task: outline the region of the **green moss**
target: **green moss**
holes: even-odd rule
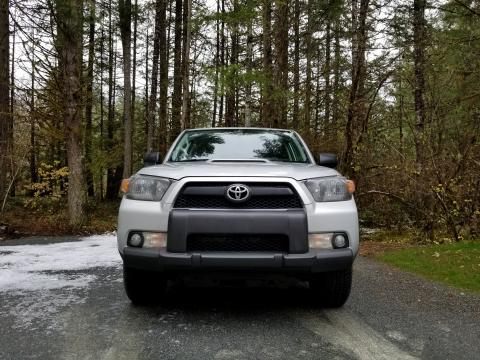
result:
[[[458,288],[476,292],[480,292],[480,241],[465,241],[463,242],[438,245],[424,246],[387,252],[376,255],[378,259],[401,269],[419,274],[430,279],[448,284]]]

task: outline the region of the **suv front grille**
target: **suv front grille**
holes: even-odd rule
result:
[[[252,195],[249,200],[243,203],[234,203],[228,200],[225,196],[226,190],[232,183],[188,183],[181,191],[174,204],[174,208],[201,209],[298,209],[303,208],[303,204],[300,198],[294,189],[288,184],[254,183],[245,183],[252,191]]]
[[[187,238],[187,252],[192,252],[196,251],[205,252],[219,251],[228,252],[275,252],[288,253],[289,247],[289,241],[288,236],[284,235],[266,234],[255,235],[241,234],[228,234],[224,235],[214,234],[190,234]]]

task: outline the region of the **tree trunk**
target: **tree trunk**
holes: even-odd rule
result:
[[[119,162],[115,167],[111,169],[112,174],[111,181],[109,188],[107,189],[108,193],[107,195],[109,199],[117,199],[119,192],[122,179],[123,175],[123,168],[124,162]],[[112,127],[115,123],[116,117],[116,112],[117,106],[116,107],[117,96],[117,88],[116,84],[117,72],[117,55],[118,51],[116,42],[113,51],[114,55],[113,62],[113,77],[114,81],[113,85],[113,95],[112,106],[113,112]],[[112,137],[113,135],[113,126],[112,128]],[[116,126],[120,128],[122,126]]]
[[[153,142],[155,127],[155,121],[157,105],[158,78],[159,66],[161,28],[162,6],[163,0],[156,0],[155,11],[155,29],[153,41],[152,66],[151,73],[151,87],[148,113],[147,140],[147,152],[153,151]]]
[[[221,126],[224,124],[224,113],[225,77],[225,47],[226,43],[225,28],[225,17],[224,19],[225,11],[225,0],[222,0],[222,7],[221,12],[222,10],[221,34],[221,62],[220,60],[221,65],[220,78],[221,76],[220,96],[220,100],[218,120],[218,125]]]
[[[237,71],[236,67],[238,60],[238,51],[239,53],[238,44],[238,19],[232,19],[233,23],[231,27],[231,34],[230,68],[227,73],[226,84],[226,101],[225,124],[226,127],[236,126],[236,111],[236,102],[237,80]],[[238,0],[233,0],[233,12],[235,15],[238,11]]]
[[[174,31],[175,35],[174,46],[174,79],[172,99],[172,126],[171,130],[172,140],[178,136],[181,130],[181,118],[182,96],[182,68],[181,64],[182,52],[182,0],[175,0],[175,22]]]
[[[399,140],[399,153],[403,156],[401,157],[403,164],[404,162],[404,133],[403,129],[404,107],[404,98],[402,86],[402,78],[400,75],[398,83],[398,90],[400,98],[396,101],[398,101],[398,118]]]
[[[123,64],[124,86],[124,155],[123,178],[127,178],[131,176],[132,172],[132,133],[133,129],[132,112],[131,69],[131,31],[132,9],[131,0],[119,0],[118,6],[119,8],[120,30],[123,53]]]
[[[340,83],[341,59],[340,36],[340,19],[338,15],[335,21],[335,26],[334,35],[335,41],[334,58],[333,91],[332,114],[332,131],[334,131],[332,140],[336,145],[337,141],[338,123],[340,116]]]
[[[325,52],[325,69],[324,73],[325,81],[325,95],[324,99],[325,109],[325,117],[323,126],[325,130],[326,134],[330,141],[330,134],[332,129],[330,125],[330,105],[331,87],[330,83],[331,69],[331,21],[329,16],[327,20],[326,27]]]
[[[263,0],[262,12],[263,30],[263,64],[264,80],[262,92],[262,109],[261,113],[262,123],[264,127],[271,127],[273,123],[272,119],[276,118],[275,117],[273,103],[273,96],[274,88],[273,90],[272,46],[272,31],[271,27],[272,19],[272,15],[271,2],[268,0]]]
[[[85,185],[82,120],[82,68],[83,0],[63,0],[57,2],[56,6],[58,63],[60,82],[64,99],[63,116],[69,173],[68,202],[69,218],[71,226],[79,226],[85,221],[86,190]]]
[[[313,130],[312,134],[316,140],[319,135],[324,135],[323,130],[321,126],[320,119],[320,108],[322,104],[322,98],[320,94],[320,82],[322,74],[322,68],[321,59],[323,58],[320,44],[317,48],[317,53],[315,57],[317,61],[316,62],[316,80],[314,100],[315,103],[314,108]]]
[[[211,126],[216,127],[217,104],[218,100],[218,92],[219,74],[220,60],[219,62],[220,52],[220,22],[219,18],[220,14],[220,0],[217,0],[217,4],[216,17],[217,15],[216,24],[216,42],[215,65],[215,77],[214,84],[213,105],[212,122]]]
[[[132,103],[131,107],[132,121],[132,135],[134,130],[136,115],[136,95],[137,61],[137,54],[138,20],[138,0],[135,0],[133,8],[133,49],[132,54],[133,52],[132,71],[132,97],[131,95]],[[132,160],[132,166],[133,164],[133,158]],[[132,142],[133,145],[133,139]],[[132,150],[133,153],[133,147]]]
[[[7,188],[6,186],[8,178],[9,168],[9,163],[8,158],[11,154],[11,149],[13,145],[13,130],[12,115],[10,111],[9,86],[10,77],[9,76],[10,57],[9,20],[9,0],[0,0],[0,200],[3,200]]]
[[[145,49],[146,47],[145,62],[145,118],[144,116],[145,121],[144,126],[145,134],[147,137],[147,144],[146,148],[148,151],[148,147],[149,117],[149,108],[150,104],[149,97],[150,73],[149,66],[150,56],[149,58],[150,52],[149,46],[150,40],[150,36],[147,28],[146,32]]]
[[[364,123],[366,116],[365,100],[366,62],[365,58],[367,39],[367,26],[366,22],[368,13],[369,4],[369,0],[360,0],[360,6],[359,10],[357,0],[354,0],[352,4],[352,44],[356,44],[352,51],[352,81],[350,91],[347,114],[347,120],[345,132],[345,148],[342,161],[343,172],[347,175],[355,179],[356,175],[356,161],[355,157],[358,144],[358,140],[367,129]]]
[[[37,153],[36,144],[36,132],[35,125],[36,127],[35,94],[36,70],[35,61],[35,57],[32,56],[31,67],[31,74],[30,109],[30,178],[31,184],[38,183],[38,176],[36,160]],[[34,43],[31,50],[34,54],[35,48]],[[32,31],[32,35],[34,35],[34,31]],[[32,191],[30,195],[33,195],[33,191]]]
[[[116,56],[113,44],[114,44],[114,37],[112,15],[113,10],[112,5],[112,0],[109,0],[108,13],[109,11],[109,27],[108,25],[109,33],[108,58],[108,104],[107,127],[107,152],[111,154],[113,151],[114,143],[114,131],[115,109],[115,96],[116,78],[115,74],[116,60]],[[107,181],[106,198],[110,200],[117,198],[119,188],[118,190],[116,187],[116,181],[114,169],[112,165],[109,165],[107,171]]]
[[[100,149],[103,154],[105,148],[104,145],[104,90],[103,92],[104,86],[104,48],[105,42],[103,21],[101,27],[100,50]],[[99,184],[99,192],[97,192],[99,200],[103,200],[104,194],[104,170],[101,166],[99,173],[100,173]]]
[[[196,98],[195,99],[196,93],[196,87],[195,89],[196,81],[195,63],[196,57],[196,48],[194,44],[190,51],[191,53],[190,57],[191,57],[189,68],[189,74],[190,72],[189,81],[189,93],[188,97],[189,99],[187,103],[187,109],[189,128],[195,128],[195,124]]]
[[[167,27],[167,6],[168,0],[161,0],[162,5],[160,21],[160,90],[159,113],[159,144],[158,149],[162,154],[166,154],[167,148],[167,133],[168,111],[168,85],[169,81],[168,74],[169,65],[168,50]]]
[[[306,65],[305,97],[304,111],[303,132],[304,135],[308,140],[310,136],[311,122],[311,104],[312,84],[311,86],[312,78],[312,69],[313,47],[312,41],[313,25],[313,19],[312,8],[310,0],[307,5],[307,26],[305,36]]]
[[[85,117],[86,121],[85,144],[86,175],[88,196],[94,197],[94,186],[93,175],[91,170],[92,164],[92,138],[93,116],[93,87],[95,48],[95,1],[89,1],[89,30],[88,53],[88,58],[86,86],[86,100]]]
[[[251,74],[253,70],[253,18],[248,19],[247,32],[246,57],[246,70],[247,74]],[[252,82],[248,78],[245,91],[245,120],[244,124],[246,127],[250,127],[252,122],[251,117],[252,119]]]
[[[300,64],[299,66],[300,58],[300,12],[301,14],[300,5],[300,0],[295,0],[294,7],[294,54],[293,77],[293,103],[292,124],[294,128],[298,128],[300,124],[298,123],[299,117],[299,109],[300,87]]]
[[[14,109],[15,105],[15,59],[16,61],[15,53],[16,31],[16,23],[13,24],[12,37],[11,59],[10,80],[10,109],[12,129],[11,134],[12,140],[11,153],[14,154],[15,152],[14,146],[15,146],[13,139],[13,128],[15,121],[15,113]],[[10,193],[11,196],[15,196],[16,192],[16,178],[11,179],[14,181],[11,188]],[[19,169],[18,165],[16,169]],[[13,168],[11,170],[13,173]]]
[[[415,77],[414,82],[414,103],[415,115],[414,138],[416,154],[416,160],[417,168],[421,170],[425,161],[425,137],[424,133],[425,123],[425,102],[424,98],[425,92],[425,15],[426,0],[414,0],[413,5],[413,20],[414,42],[414,73]]]
[[[274,127],[284,128],[287,126],[288,110],[288,46],[289,14],[288,10],[289,4],[289,0],[276,0],[276,13],[277,11],[276,34],[275,38],[276,44],[276,85],[277,99],[276,103],[277,109],[276,113],[277,115],[273,120]]]
[[[189,110],[190,96],[189,83],[190,61],[190,53],[191,31],[191,24],[192,0],[184,0],[183,11],[183,45],[182,68],[182,90],[183,96],[181,116],[181,123],[182,129],[186,129],[190,127],[190,114]]]

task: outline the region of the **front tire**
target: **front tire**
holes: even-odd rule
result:
[[[126,293],[128,297],[134,305],[153,305],[159,303],[167,287],[167,279],[162,274],[149,271],[126,267],[124,264],[123,268],[124,284]]]
[[[348,299],[351,291],[352,277],[352,268],[346,270],[323,273],[316,275],[309,281],[310,289],[313,294],[314,299],[316,303],[320,302],[320,305],[331,308],[338,308],[344,305]]]

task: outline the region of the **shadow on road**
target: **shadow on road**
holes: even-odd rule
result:
[[[172,282],[169,287],[159,307],[165,310],[173,309],[194,312],[212,311],[212,307],[217,311],[232,311],[238,313],[253,313],[275,310],[285,310],[297,308],[312,309],[319,309],[310,293],[307,283],[292,279],[258,280],[247,280],[235,279],[216,281],[191,281],[187,280]]]

